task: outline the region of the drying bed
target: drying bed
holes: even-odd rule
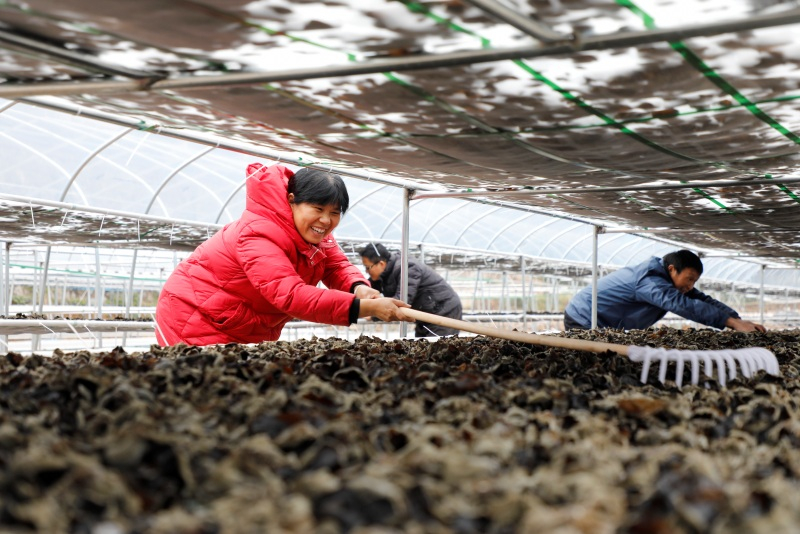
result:
[[[580,352],[485,338],[444,338],[437,340],[322,339],[199,348],[182,345],[129,354],[119,349],[101,353],[56,351],[52,356],[7,354],[0,357],[0,526],[18,532],[196,532],[532,532],[785,532],[800,522],[800,421],[797,404],[800,331],[745,334],[707,330],[650,329],[646,331],[560,334],[617,343],[667,345],[683,349],[713,349],[764,346],[777,354],[782,376],[739,377],[723,389],[715,380],[679,389],[669,380],[662,385],[652,372],[647,385],[639,382],[640,365],[615,355]]]

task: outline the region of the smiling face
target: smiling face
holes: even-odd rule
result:
[[[306,242],[317,245],[337,227],[341,219],[341,211],[339,206],[331,205],[323,205],[305,202],[301,203],[293,203],[294,196],[290,193],[289,200],[293,215],[294,224],[299,233]]]
[[[684,294],[692,290],[695,284],[700,277],[699,273],[695,268],[686,267],[679,272],[675,268],[672,264],[668,266],[668,271],[674,285],[680,292]]]

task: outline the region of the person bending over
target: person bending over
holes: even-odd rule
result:
[[[408,302],[413,309],[459,320],[462,318],[462,306],[459,296],[447,282],[431,268],[411,257],[408,263]],[[372,243],[364,247],[359,253],[374,288],[382,291],[383,295],[399,299],[400,295],[401,260],[399,254],[389,252],[382,244]],[[417,321],[415,328],[415,337],[457,335],[459,330]]]
[[[703,266],[699,257],[687,249],[668,253],[662,258],[654,257],[636,266],[623,268],[597,280],[597,328],[646,329],[659,321],[668,311],[690,320],[719,329],[728,327],[741,332],[766,331],[763,325],[741,319],[735,310],[694,288],[703,271]],[[571,299],[564,313],[565,328],[591,329],[592,287],[585,287]]]
[[[381,297],[379,292],[372,288],[359,269],[351,264],[331,235],[349,206],[349,196],[341,176],[305,167],[296,173],[280,165],[266,166],[255,162],[247,167],[245,210],[240,218],[228,224],[201,245],[174,270],[163,287],[156,308],[157,341],[164,346],[181,342],[192,345],[235,343],[254,343],[277,340],[285,324],[293,318],[320,323],[347,326],[361,317],[375,316],[383,320],[406,320],[398,309],[409,305],[395,299]],[[321,281],[327,289],[316,287]]]

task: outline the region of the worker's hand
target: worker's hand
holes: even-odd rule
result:
[[[731,317],[726,320],[725,326],[741,332],[752,332],[756,331],[761,332],[766,332],[766,329],[763,325],[748,321]]]
[[[365,299],[360,301],[359,317],[375,317],[384,321],[414,321],[406,316],[400,310],[400,308],[411,308],[408,304],[394,298],[380,297],[382,298]]]
[[[355,287],[354,293],[356,298],[363,299],[373,299],[381,297],[381,293],[375,289],[363,284],[361,284]]]

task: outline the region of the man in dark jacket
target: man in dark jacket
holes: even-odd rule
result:
[[[659,321],[668,311],[690,320],[719,329],[728,327],[741,332],[766,331],[762,325],[743,320],[735,310],[695,289],[694,285],[704,270],[699,257],[687,249],[666,254],[663,258],[654,257],[638,265],[621,269],[599,280],[597,292],[597,328],[646,329]],[[565,328],[591,329],[592,289],[590,285],[582,290],[569,302],[564,314]]]
[[[408,302],[413,309],[460,320],[462,316],[462,306],[459,296],[447,282],[431,268],[413,258],[409,258],[408,267]],[[374,288],[382,292],[384,296],[389,296],[400,299],[401,260],[399,254],[389,252],[382,244],[374,243],[366,246],[359,252],[364,266]],[[416,337],[456,335],[459,330],[417,321],[415,328]]]

